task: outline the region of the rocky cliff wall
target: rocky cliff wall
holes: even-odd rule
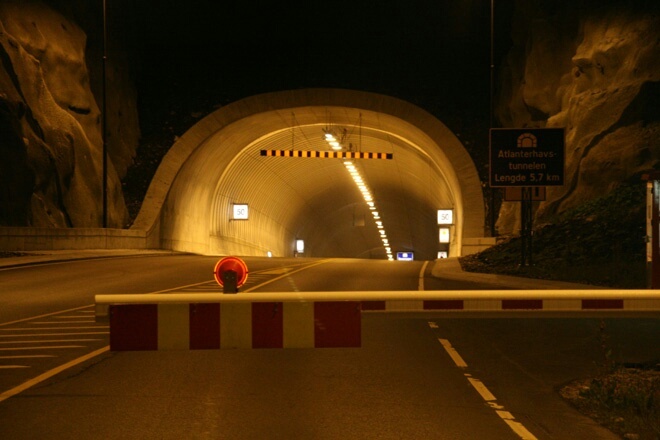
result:
[[[91,88],[87,56],[87,34],[74,20],[42,2],[30,0],[0,0],[0,158],[0,225],[11,226],[74,227],[99,227],[103,223],[102,178],[102,131],[101,112]],[[108,100],[108,227],[124,227],[128,219],[120,181],[134,154],[139,134],[134,92],[128,87],[118,87],[128,79],[119,77],[116,63],[108,69],[114,100]]]
[[[591,8],[588,2],[550,2],[521,0],[517,2],[512,34],[513,46],[505,61],[502,72],[503,81],[496,112],[497,117],[504,127],[565,127],[566,155],[565,186],[548,189],[547,200],[538,206],[535,214],[537,225],[550,221],[554,215],[605,194],[624,181],[640,181],[642,172],[660,168],[660,26],[658,12],[636,8],[625,2],[626,8]],[[497,224],[498,233],[507,235],[519,229],[519,203],[503,203]]]

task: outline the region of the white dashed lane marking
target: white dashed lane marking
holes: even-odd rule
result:
[[[496,413],[522,440],[538,440],[523,424],[515,420],[513,414],[505,410],[503,406],[497,403],[497,399],[479,379],[472,377],[472,374],[464,373],[467,380],[489,406],[490,408],[494,409]],[[452,360],[458,368],[466,369],[468,365],[447,339],[437,338]],[[428,324],[431,329],[439,329],[437,323],[429,321]]]

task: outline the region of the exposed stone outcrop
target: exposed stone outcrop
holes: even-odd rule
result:
[[[504,127],[564,127],[566,144],[565,186],[548,188],[547,200],[538,206],[535,217],[538,223],[546,222],[556,214],[607,193],[622,182],[637,178],[645,171],[660,168],[660,81],[660,19],[657,11],[635,12],[634,8],[589,10],[575,7],[586,2],[550,2],[552,10],[543,9],[543,2],[518,1],[512,36],[515,45],[508,56],[503,71],[504,83],[496,114]],[[508,234],[518,230],[518,203],[503,203],[497,225],[499,234]]]
[[[102,158],[101,113],[90,87],[90,77],[86,61],[86,34],[77,24],[42,2],[29,0],[0,0],[0,157],[0,225],[59,227],[97,227],[102,225]],[[108,227],[124,227],[128,218],[116,165],[124,174],[134,152],[137,139],[137,129],[126,137],[109,125],[108,132],[123,140],[115,142],[114,152],[109,142],[108,179]],[[134,119],[132,126],[137,127],[136,113]]]

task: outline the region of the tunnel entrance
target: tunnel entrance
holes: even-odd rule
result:
[[[484,205],[480,181],[471,158],[455,135],[436,118],[414,105],[391,97],[363,92],[328,89],[307,89],[254,96],[223,107],[201,120],[177,141],[163,160],[150,187],[141,211],[132,228],[148,230],[158,235],[161,247],[175,250],[218,255],[254,255],[294,256],[297,239],[305,243],[304,256],[323,257],[386,258],[389,252],[414,252],[416,259],[436,259],[438,251],[447,249],[449,256],[458,256],[480,250],[484,242]],[[316,153],[265,156],[264,151],[331,152],[329,131],[346,151],[384,154],[383,158],[367,157],[344,158]],[[439,243],[438,209],[451,209],[455,213],[448,244]],[[234,213],[237,206],[244,209],[246,217],[237,218]],[[363,187],[367,187],[372,204],[365,197]]]

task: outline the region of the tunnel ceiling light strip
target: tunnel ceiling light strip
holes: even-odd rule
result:
[[[318,158],[341,159],[382,159],[389,160],[393,159],[393,153],[364,152],[344,151],[327,151],[305,150],[260,150],[260,155],[268,157],[283,157],[306,158]]]
[[[364,180],[360,174],[356,166],[350,161],[343,161],[344,165],[354,181],[358,189],[361,193],[374,218],[375,224],[378,229],[388,260],[394,260],[391,248],[382,222],[378,211],[376,211],[376,206],[370,191]]]

